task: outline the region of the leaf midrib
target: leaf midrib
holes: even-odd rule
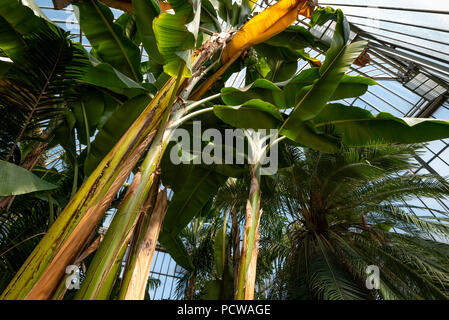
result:
[[[139,82],[139,80],[135,70],[134,69],[132,64],[121,42],[114,31],[112,26],[108,21],[98,6],[95,2],[95,1],[90,0],[90,1],[93,5],[95,9],[111,34],[118,46],[119,46],[120,50],[125,58],[133,74],[134,80],[138,82]]]

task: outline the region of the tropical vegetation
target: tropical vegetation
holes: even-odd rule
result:
[[[145,299],[148,287],[156,285],[149,275],[158,242],[184,270],[177,289],[179,297],[194,299],[445,299],[449,297],[448,279],[447,211],[431,217],[412,214],[407,201],[419,197],[447,197],[449,187],[443,177],[410,174],[419,143],[449,137],[449,122],[435,119],[399,118],[384,112],[375,115],[364,109],[340,103],[343,99],[361,96],[377,82],[369,78],[346,74],[352,64],[357,62],[368,43],[350,40],[350,27],[342,11],[315,6],[314,0],[281,0],[256,15],[252,0],[242,0],[240,4],[227,0],[170,0],[166,2],[151,0],[54,0],[58,9],[71,3],[90,46],[89,51],[69,33],[49,20],[32,0],[4,0],[0,5],[0,179],[0,299]],[[249,148],[244,150],[244,158],[252,157],[252,163],[173,163],[170,156],[173,150],[184,157],[197,158],[227,146],[206,133],[209,128],[223,133],[229,129],[239,129]],[[202,146],[178,145],[172,138],[178,128],[195,134],[194,124],[201,121]],[[331,44],[319,42],[308,29],[335,20],[335,30]],[[383,273],[378,289],[369,290],[364,283],[366,266],[377,265]],[[244,87],[226,86],[228,78],[246,69]],[[278,170],[268,173],[264,167],[269,154],[278,150]],[[308,28],[294,24],[299,14],[311,19]],[[322,62],[308,55],[307,48],[326,54]],[[268,141],[261,135],[263,130],[275,130],[279,134]],[[75,280],[67,271],[70,266],[81,267]],[[298,71],[298,60],[306,61],[309,67]],[[116,20],[110,6],[123,11]],[[106,231],[103,222],[113,213]],[[239,157],[238,150],[231,153],[231,161]]]

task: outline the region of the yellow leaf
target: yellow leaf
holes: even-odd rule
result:
[[[192,93],[189,99],[194,100],[199,100],[215,82],[240,55],[243,51],[252,46],[260,43],[270,38],[283,31],[297,20],[298,12],[310,18],[315,5],[314,0],[281,0],[274,5],[266,9],[254,17],[243,26],[234,36],[224,49],[222,55],[222,66]]]
[[[243,26],[234,36],[228,45],[224,49],[222,57],[222,63],[224,64],[233,58],[237,54],[250,47],[269,39],[284,30],[294,22],[295,22],[299,13],[304,15],[310,17],[313,9],[309,4],[309,0],[281,0],[274,5],[268,8],[254,17]]]

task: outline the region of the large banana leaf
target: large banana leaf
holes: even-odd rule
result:
[[[84,172],[86,176],[90,175],[101,161],[115,145],[130,126],[145,108],[151,100],[150,95],[140,95],[127,101],[117,108],[105,123],[100,131],[96,135],[95,139],[92,143],[90,152],[87,156],[84,165]]]
[[[176,13],[174,15],[166,11],[153,20],[153,28],[159,50],[165,61],[164,72],[172,76],[177,76],[181,67],[184,65],[183,77],[191,77],[190,62],[190,51],[195,45],[196,39],[198,32],[200,20],[201,4],[201,0],[194,0],[192,5],[188,0],[171,0],[170,3]]]
[[[228,24],[234,26],[238,26],[243,24],[246,20],[250,12],[252,6],[252,2],[248,0],[243,0],[240,6],[238,3],[231,0],[218,0],[218,14],[220,18]]]
[[[311,89],[313,85],[320,77],[320,69],[316,67],[305,70],[293,78],[283,82],[273,83],[265,79],[258,79],[251,84],[243,88],[228,87],[221,89],[222,99],[227,105],[241,105],[252,99],[261,99],[272,104],[281,109],[293,108],[300,101],[303,92]],[[360,96],[368,90],[368,86],[377,84],[373,79],[360,76],[351,76],[344,74],[339,84],[329,99],[331,101]]]
[[[283,87],[283,94],[282,98],[279,94],[275,94],[279,108],[294,108],[297,103],[303,98],[304,92],[307,92],[312,89],[313,85],[320,79],[320,68],[314,68],[306,69],[297,76],[292,79]],[[335,90],[329,98],[329,101],[333,101],[360,96],[366,93],[368,86],[377,85],[376,81],[366,77],[358,76],[351,76],[344,73],[339,83]]]
[[[213,171],[192,165],[179,165],[175,171],[177,173],[170,172],[168,175],[162,176],[163,183],[174,190],[174,194],[169,204],[161,232],[159,237],[159,241],[178,264],[187,270],[193,271],[194,267],[188,253],[184,245],[179,237],[179,233],[184,229],[194,216],[200,215],[204,206],[207,205],[218,189],[227,178],[224,176]],[[162,172],[167,171],[168,162],[166,158],[162,163]]]
[[[103,94],[97,90],[92,88],[83,88],[79,91],[81,95],[80,100],[68,103],[69,108],[71,109],[76,120],[76,123],[78,138],[82,144],[87,145],[87,140],[96,133],[96,127],[104,111],[104,101]]]
[[[386,144],[397,143],[401,143],[408,144],[447,138],[449,137],[449,122],[444,120],[409,118],[398,118],[388,113],[382,112],[375,116],[367,110],[361,108],[339,104],[328,104],[320,114],[311,121],[315,129],[322,132],[339,136],[346,145],[351,146],[363,146],[376,145],[382,143]]]
[[[140,51],[137,45],[125,36],[123,29],[118,25],[113,23],[113,13],[108,7],[95,0],[88,0],[84,1],[78,1],[74,2],[75,13],[80,24],[82,30],[88,39],[98,57],[103,61],[110,64],[121,72],[135,81],[142,81],[142,76],[140,73]]]
[[[310,24],[312,27],[316,25],[320,26],[332,18],[336,15],[336,11],[332,8],[328,7],[317,8],[314,12],[311,18]]]
[[[203,25],[216,31],[217,32],[221,32],[222,30],[220,22],[218,21],[217,12],[213,4],[208,0],[202,0],[201,3],[202,6],[201,11],[201,21]]]
[[[222,62],[225,63],[231,60],[240,52],[256,44],[261,43],[271,38],[284,30],[296,20],[298,15],[298,8],[305,2],[301,0],[282,0],[255,16],[249,21],[235,34],[230,42],[226,46],[222,55]]]
[[[55,189],[57,186],[45,181],[41,179],[31,172],[21,167],[11,163],[4,161],[0,160],[0,196],[7,196],[24,194],[39,191],[43,191]]]
[[[86,52],[90,61],[90,65],[85,70],[82,76],[82,81],[86,83],[110,89],[115,92],[129,96],[143,93],[147,90],[138,83],[107,63],[101,62],[91,54]]]
[[[159,50],[157,46],[156,40],[153,28],[153,21],[160,13],[160,9],[158,4],[153,0],[133,0],[132,2],[138,31],[145,49],[153,61],[157,62],[158,64],[163,65],[165,61]]]
[[[42,18],[39,13],[28,6],[24,5],[20,0],[3,0],[0,4],[0,48],[13,60],[23,57],[24,50],[27,46],[26,38],[31,35],[39,31],[47,31],[51,30],[51,26],[49,22]],[[33,1],[28,2],[35,5],[35,9],[38,8]]]
[[[328,153],[333,153],[337,152],[340,148],[340,139],[331,135],[322,133],[318,133],[309,123],[305,122],[298,124],[295,129],[298,136],[297,142],[306,147]]]
[[[299,26],[291,26],[287,28],[287,29],[264,42],[264,43],[272,46],[281,47],[285,47],[290,49],[297,50],[304,49],[310,47],[316,47],[319,45],[314,36],[305,27]]]
[[[309,89],[301,90],[299,100],[289,117],[283,125],[281,129],[281,133],[291,139],[296,141],[300,138],[295,130],[299,123],[314,118],[322,110],[333,95],[348,68],[364,49],[366,42],[362,41],[356,42],[346,46],[349,35],[349,28],[348,24],[340,10],[337,11],[339,17],[331,47],[328,51],[324,63],[320,69],[320,78]]]
[[[162,231],[161,232],[158,241],[170,255],[174,259],[176,263],[185,269],[192,272],[195,268],[192,262],[187,250],[184,245],[179,235],[175,235]]]
[[[221,89],[222,97],[223,102],[229,105],[240,105],[252,99],[261,99],[265,101],[270,102],[274,104],[275,102],[272,96],[272,91],[281,91],[281,89],[275,84],[268,80],[264,79],[257,79],[256,81],[243,88],[226,87]]]
[[[168,185],[175,191],[168,207],[162,230],[165,233],[169,233],[176,236],[192,219],[196,215],[200,214],[201,210],[208,201],[213,197],[220,186],[227,178],[221,174],[193,165],[182,166],[185,171],[178,174],[176,184]],[[163,183],[166,183],[163,176]]]
[[[257,129],[270,129],[278,127],[282,123],[283,119],[276,107],[270,103],[259,99],[252,99],[239,106],[215,105],[214,108],[214,112],[216,116],[226,123],[238,128]]]

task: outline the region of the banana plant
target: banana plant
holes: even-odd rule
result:
[[[50,299],[63,279],[65,267],[73,263],[82,252],[124,181],[139,163],[139,174],[135,174],[132,191],[123,202],[96,254],[77,298],[108,298],[119,273],[117,266],[131,237],[136,248],[128,259],[127,274],[122,280],[121,298],[129,297],[136,268],[142,241],[150,231],[148,219],[158,220],[150,238],[158,240],[186,270],[194,268],[178,235],[193,217],[201,212],[227,178],[235,173],[227,166],[209,168],[193,165],[184,170],[162,171],[162,181],[175,192],[164,218],[156,219],[163,210],[148,211],[148,202],[158,185],[159,171],[173,131],[193,118],[211,116],[234,128],[251,129],[278,129],[282,139],[289,139],[301,145],[327,152],[334,152],[343,146],[362,146],[380,140],[386,143],[412,143],[448,137],[448,123],[440,120],[400,119],[384,113],[374,116],[365,110],[329,102],[362,95],[374,82],[368,78],[348,76],[344,73],[365,48],[365,42],[348,43],[349,27],[341,11],[318,10],[318,15],[311,16],[313,9],[306,0],[282,0],[246,22],[251,15],[251,3],[244,1],[241,8],[225,1],[220,2],[219,16],[239,31],[222,31],[212,4],[207,0],[171,0],[169,5],[151,0],[134,0],[123,7],[125,14],[115,21],[110,9],[96,0],[72,1],[82,30],[92,45],[92,51],[83,53],[89,62],[80,80],[84,93],[83,98],[68,105],[80,139],[86,146],[82,168],[86,178],[79,188],[75,185],[72,199],[0,297],[4,299]],[[238,299],[253,299],[257,259],[258,223],[261,214],[260,170],[267,150],[274,146],[265,147],[252,135],[250,140],[259,151],[255,165],[250,166],[251,184],[236,295]],[[311,17],[311,24],[319,24],[336,16],[337,24],[333,41],[322,63],[306,55],[302,49],[315,46],[323,48],[304,27],[289,27],[297,18],[298,13]],[[257,58],[254,66],[263,76],[248,72],[247,79],[256,78],[254,82],[240,89],[222,87],[231,74],[250,63],[251,58]],[[298,58],[307,60],[312,67],[296,75],[290,73]],[[139,46],[141,42],[149,57],[149,61],[141,64]],[[138,277],[145,280],[151,253],[145,256],[146,269]],[[22,3],[18,0],[8,0],[7,3]],[[249,58],[239,59],[244,52]],[[216,104],[220,97],[225,104]],[[113,1],[115,5],[124,1]]]
[[[133,218],[145,200],[151,187],[153,175],[163,154],[170,134],[165,130],[169,120],[173,121],[171,129],[180,124],[180,117],[186,115],[180,110],[183,105],[182,98],[186,99],[202,74],[202,65],[226,44],[228,34],[219,34],[203,43],[202,47],[192,53],[198,40],[197,36],[201,20],[200,13],[202,5],[200,1],[194,1],[192,5],[186,1],[170,1],[173,11],[159,13],[161,8],[153,1],[133,1],[134,6],[143,6],[150,14],[147,18],[153,21],[151,25],[157,48],[163,60],[163,70],[170,78],[160,83],[165,82],[137,118],[121,137],[114,137],[115,146],[109,148],[104,156],[79,189],[32,254],[0,297],[6,299],[39,299],[51,297],[63,275],[66,266],[73,262],[87,244],[86,242],[107,209],[113,197],[145,151],[150,148],[141,167],[142,178],[135,195],[128,201],[124,210]],[[113,22],[112,13],[107,7],[94,0],[73,1],[83,30],[94,48],[88,56],[92,66],[85,72],[83,80],[86,84],[106,87],[111,92],[130,98],[146,91],[137,83],[142,79],[136,61],[138,55],[135,47],[129,39],[124,37],[119,24]],[[222,74],[229,66],[249,46],[265,40],[281,31],[296,19],[296,10],[304,1],[284,1],[279,5],[275,5],[276,10],[280,7],[289,7],[289,23],[284,23],[281,28],[266,31],[264,25],[259,27],[266,32],[265,38],[258,37],[250,43],[236,43],[241,49],[226,55],[230,61],[223,61],[218,73]],[[88,145],[91,128],[88,122],[86,108],[81,104],[80,123],[84,122],[85,140]],[[95,149],[95,140],[89,148],[88,159]],[[108,75],[103,84],[98,80],[101,75]],[[215,81],[208,80],[206,84],[201,84],[200,87],[207,87]],[[141,23],[146,19],[136,19],[137,24]],[[171,117],[172,112],[178,114],[178,118]],[[151,43],[151,31],[147,39]],[[141,33],[149,32],[142,27]],[[151,46],[147,45],[144,49],[151,50]],[[279,19],[279,14],[271,26]],[[187,83],[185,77],[191,77]],[[110,127],[104,123],[104,128]]]

